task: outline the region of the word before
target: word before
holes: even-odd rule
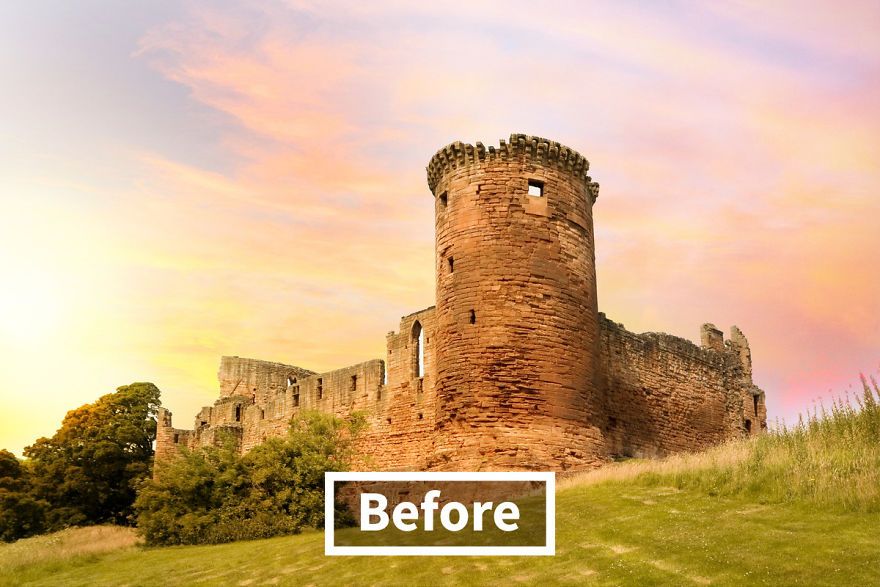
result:
[[[418,506],[411,502],[404,501],[394,507],[390,518],[396,528],[405,532],[410,532],[419,528],[416,522],[420,517],[419,508],[424,514],[423,531],[434,531],[434,511],[440,508],[440,522],[443,528],[452,532],[457,532],[465,528],[470,520],[469,509],[460,502],[452,501],[439,508],[438,501],[441,490],[430,490],[425,495],[423,502]],[[380,531],[386,529],[390,520],[387,512],[388,500],[384,495],[376,493],[362,493],[360,499],[360,531]],[[512,502],[502,502],[495,508],[492,516],[495,526],[506,533],[519,529],[515,520],[519,520],[520,514],[518,506]],[[478,532],[483,530],[483,519],[485,512],[493,510],[493,502],[473,502],[473,530]],[[452,516],[455,511],[457,520],[453,523]]]

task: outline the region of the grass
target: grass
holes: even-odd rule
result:
[[[51,534],[24,539],[11,544],[0,545],[0,578],[9,578],[15,576],[24,569],[33,568],[50,569],[67,565],[71,561],[98,560],[99,555],[112,552],[133,551],[141,541],[134,529],[115,526],[93,526],[82,528],[72,528]]]
[[[880,410],[876,383],[866,383],[860,410],[838,403],[791,429],[745,441],[733,442],[700,454],[675,456],[661,461],[642,461],[617,464],[560,482],[557,494],[557,555],[553,557],[324,557],[322,532],[309,532],[302,535],[213,546],[147,548],[136,545],[132,531],[116,528],[87,528],[0,546],[0,585],[149,585],[184,584],[405,585],[558,584],[619,585],[871,585],[880,584]]]

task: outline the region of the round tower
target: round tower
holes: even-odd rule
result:
[[[588,177],[588,161],[572,149],[542,138],[516,134],[497,148],[455,142],[438,151],[428,164],[428,184],[435,198],[436,232],[436,274],[437,438],[431,467],[466,470],[518,469],[561,470],[584,467],[601,461],[601,434],[591,422],[597,395],[598,325],[592,209],[599,187]]]

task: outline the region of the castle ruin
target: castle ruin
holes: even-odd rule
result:
[[[219,371],[220,399],[197,414],[193,431],[173,428],[170,411],[160,409],[156,448],[157,461],[171,457],[180,448],[215,444],[221,430],[233,435],[243,453],[269,437],[284,434],[291,418],[302,410],[318,410],[342,417],[361,410],[370,424],[359,444],[374,470],[576,470],[598,466],[618,456],[650,457],[703,449],[728,439],[757,434],[766,429],[765,393],[753,384],[748,340],[735,325],[728,340],[711,324],[702,325],[700,345],[664,333],[633,334],[598,311],[592,210],[599,188],[590,178],[587,159],[566,146],[541,138],[518,134],[496,147],[453,142],[436,153],[427,166],[428,185],[435,200],[435,249],[436,305],[401,318],[398,331],[386,334],[386,357],[321,374],[290,365],[236,357],[222,357]]]

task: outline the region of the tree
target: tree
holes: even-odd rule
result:
[[[164,464],[157,478],[146,481],[138,495],[135,505],[139,530],[149,544],[183,544],[216,543],[296,533],[305,527],[320,527],[323,523],[324,507],[323,478],[326,471],[347,470],[354,455],[353,444],[365,422],[357,415],[346,421],[327,414],[307,412],[294,418],[285,437],[269,439],[243,456],[238,455],[234,441],[229,437],[218,447],[206,447],[190,451],[184,449],[180,457]]]
[[[30,488],[28,472],[14,454],[4,449],[0,451],[0,541],[10,541],[36,534],[43,530],[46,503],[35,499],[29,494]]]
[[[67,413],[60,428],[52,438],[41,438],[25,449],[25,455],[30,459],[32,491],[35,497],[48,503],[47,529],[54,530],[75,525],[106,523],[126,524],[131,522],[132,505],[136,496],[136,488],[151,472],[156,426],[155,416],[160,403],[160,390],[151,383],[132,383],[100,398],[94,403],[84,405]]]

